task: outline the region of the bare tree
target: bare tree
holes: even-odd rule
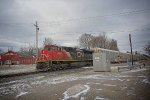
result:
[[[19,51],[20,54],[25,57],[32,57],[36,55],[36,48],[34,46],[30,45],[26,46],[22,46]]]
[[[98,38],[99,37],[93,36],[92,37],[90,43],[90,47],[95,48],[93,47],[98,47],[97,41],[98,42],[100,42]]]
[[[150,55],[150,42],[149,42],[145,45],[144,50],[148,55]]]
[[[117,43],[117,41],[113,39],[108,39],[105,33],[101,33],[103,34],[99,34],[98,36],[94,36],[90,34],[82,34],[79,38],[79,42],[80,46],[87,49],[92,48],[98,47],[101,48],[109,49],[114,50],[118,50]]]
[[[98,47],[102,48],[106,48],[104,49],[108,48],[106,46],[107,40],[107,36],[103,33],[104,34],[99,34],[99,36],[97,36],[98,40],[97,41]]]
[[[91,42],[90,44],[90,42],[92,38],[91,34],[85,34],[87,33],[83,34],[79,37],[79,45],[84,48],[89,49],[90,49]]]
[[[47,39],[46,37],[44,41],[43,42],[44,47],[46,45],[52,45],[53,44],[53,40],[49,37]]]
[[[117,41],[113,39],[112,38],[109,45],[111,50],[114,50],[119,51],[118,47],[117,46]]]

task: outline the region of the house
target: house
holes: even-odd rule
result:
[[[9,51],[1,55],[1,58],[2,64],[17,65],[20,64],[34,64],[36,59],[37,58],[31,57],[23,57],[18,53],[13,51]]]

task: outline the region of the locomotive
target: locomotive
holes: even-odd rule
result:
[[[93,57],[92,59],[92,54],[93,52],[89,50],[76,48],[63,46],[51,45],[46,45],[43,50],[40,51],[39,56],[36,61],[36,68],[39,72],[40,71],[55,70],[68,68],[72,67],[76,66],[75,67],[79,66],[92,65]]]

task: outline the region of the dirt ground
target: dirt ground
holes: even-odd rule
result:
[[[119,73],[115,72],[94,72],[92,67],[85,67],[83,68],[71,69],[60,71],[41,73],[32,75],[20,76],[16,77],[4,78],[0,79],[0,96],[1,100],[53,100],[149,100],[150,96],[150,70],[149,68],[145,68],[126,71],[120,72]]]

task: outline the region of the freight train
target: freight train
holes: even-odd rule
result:
[[[36,62],[36,69],[40,71],[53,70],[64,69],[70,67],[79,66],[92,65],[92,51],[84,49],[75,48],[71,47],[60,46],[52,45],[46,45],[43,50],[40,51],[39,56]]]
[[[102,53],[106,53],[107,58],[109,59],[111,63],[118,63],[121,62],[119,63],[123,62],[127,62],[125,61],[130,60],[131,56],[130,53],[124,53],[119,51],[111,50],[100,48],[93,48],[92,50],[95,52]]]
[[[55,70],[68,68],[76,66],[75,67],[81,66],[92,65],[93,61],[93,56],[92,54],[93,52],[106,53],[107,58],[109,58],[110,62],[113,63],[120,63],[124,62],[131,61],[131,57],[130,53],[123,53],[119,51],[111,50],[100,48],[96,48],[89,50],[76,48],[70,47],[61,46],[51,45],[46,45],[43,50],[40,51],[39,56],[36,62],[36,66],[37,70],[42,71],[51,70]],[[133,55],[134,62],[140,59],[140,55]]]

